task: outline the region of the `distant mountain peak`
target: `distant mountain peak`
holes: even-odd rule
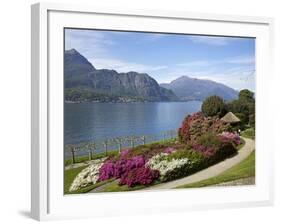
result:
[[[74,49],[65,50],[64,59],[65,63],[64,64],[65,74],[68,76],[66,77],[78,76],[89,73],[95,70],[94,66],[82,55],[75,49],[73,48]]]
[[[174,80],[167,84],[161,84],[161,86],[171,90],[182,100],[203,100],[207,97],[213,95],[217,95],[221,97],[225,100],[231,100],[237,98],[238,94],[239,93],[235,90],[221,83],[216,82],[212,80],[195,78],[187,76],[180,76],[180,77]]]
[[[67,53],[72,54],[78,54],[76,53],[81,54],[74,48],[70,49],[64,51]]]

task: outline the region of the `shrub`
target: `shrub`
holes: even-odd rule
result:
[[[168,161],[168,155],[170,155],[165,153],[161,153],[157,155],[156,155],[149,160],[146,165],[148,167],[154,170],[158,170],[160,174],[160,177],[161,181],[167,181],[175,179],[184,176],[189,169],[192,168],[192,161],[187,158],[183,158],[177,159],[172,158]]]
[[[229,142],[234,143],[236,146],[240,144],[241,143],[240,136],[238,134],[230,132],[224,132],[220,134],[219,133],[219,138],[221,142],[227,142],[225,143]]]
[[[119,185],[128,185],[129,187],[133,187],[137,185],[148,185],[152,183],[155,180],[159,178],[159,171],[157,170],[152,170],[148,167],[147,167],[141,166],[143,167],[136,168],[128,171],[122,175],[121,179],[120,180]]]
[[[99,171],[100,175],[99,177],[99,181],[102,181],[113,178],[118,178],[122,177],[122,175],[128,172],[133,169],[143,167],[145,164],[145,160],[143,156],[136,156],[132,158],[128,159],[122,158],[122,154],[120,159],[116,161],[112,160],[107,160],[101,167]],[[126,156],[127,156],[127,154],[123,155]]]
[[[197,143],[194,143],[193,145],[193,149],[198,152],[202,154],[205,158],[210,158],[215,155],[216,150],[215,146],[211,146],[211,145],[208,146]]]
[[[179,139],[182,143],[186,143],[190,142],[192,143],[197,141],[199,137],[206,133],[211,133],[209,132],[216,134],[224,132],[222,131],[227,131],[231,128],[229,124],[222,121],[217,117],[204,117],[204,115],[200,112],[198,112],[187,116],[182,123],[182,124],[178,131],[178,135]]]
[[[192,167],[189,168],[189,170],[186,170],[186,175],[202,169],[206,167],[207,164],[206,163],[205,157],[200,153],[192,149],[188,148],[187,149],[179,150],[174,153],[167,156],[167,160],[177,159],[188,158],[191,162],[192,160]]]
[[[222,143],[220,147],[216,149],[214,154],[210,157],[208,158],[207,163],[210,165],[221,161],[228,157],[233,155],[237,153],[237,149],[235,147],[232,143],[228,142],[229,143]]]
[[[235,113],[235,114],[240,120],[241,124],[246,125],[248,121],[248,119],[246,115],[242,113]]]
[[[207,98],[206,98],[203,103],[201,107],[201,110],[205,116],[217,116],[222,117],[226,112],[226,106],[222,98],[218,96],[211,96]]]
[[[218,162],[233,154],[237,152],[237,150],[234,145],[236,145],[240,144],[240,138],[237,134],[228,132],[222,132],[224,133],[217,135],[212,134],[214,133],[208,133],[201,136],[198,140],[198,141],[192,144],[192,149],[197,152],[201,154],[206,159],[204,165],[210,165],[214,163]]]
[[[165,148],[163,152],[169,154],[170,154],[176,151],[176,149],[171,147],[166,147],[168,148]]]
[[[214,146],[218,146],[220,144],[220,140],[217,135],[212,132],[208,132],[210,133],[206,133],[202,135],[198,138],[198,143],[202,145],[207,146],[211,145]]]
[[[84,169],[76,176],[71,185],[69,189],[70,192],[75,191],[79,189],[87,186],[91,184],[95,184],[98,181],[99,177],[99,170],[100,168],[103,164],[104,159],[98,159],[93,161],[92,160],[92,164]]]

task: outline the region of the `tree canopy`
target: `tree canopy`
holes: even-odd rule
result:
[[[205,116],[217,116],[222,117],[227,112],[225,103],[224,102],[222,98],[218,96],[211,96],[207,98],[206,98],[203,103],[201,109],[201,110]]]

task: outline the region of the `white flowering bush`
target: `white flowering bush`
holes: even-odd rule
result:
[[[95,184],[98,181],[99,177],[99,170],[100,168],[103,164],[104,159],[99,159],[91,162],[91,165],[84,169],[76,176],[71,185],[69,189],[70,192],[78,190],[91,184]]]
[[[186,173],[188,173],[189,169],[192,168],[192,161],[187,158],[181,158],[177,159],[173,158],[172,159],[168,159],[168,154],[166,153],[161,153],[154,156],[147,162],[146,166],[153,170],[158,170],[160,173],[160,180],[162,181],[166,181],[170,180],[175,179],[182,176]]]

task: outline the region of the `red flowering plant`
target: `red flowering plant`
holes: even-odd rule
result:
[[[202,112],[198,112],[191,115],[188,115],[184,120],[181,126],[178,131],[178,135],[179,139],[182,143],[192,143],[197,141],[199,137],[206,133],[214,133],[218,134],[228,130],[230,129],[230,125],[229,124],[222,121],[217,117],[205,117]]]

